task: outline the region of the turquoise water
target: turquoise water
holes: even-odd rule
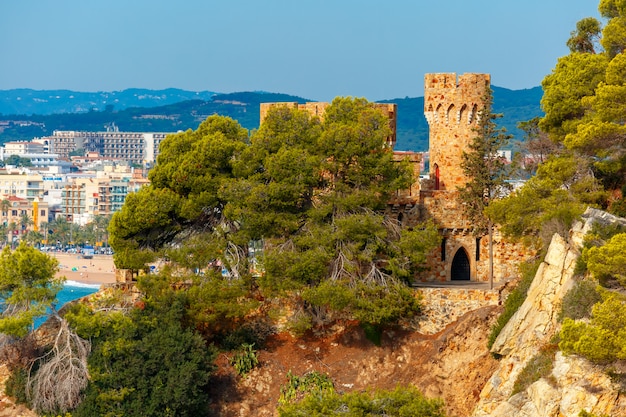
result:
[[[100,284],[85,284],[74,281],[66,281],[66,282],[63,288],[57,295],[56,307],[57,311],[68,302],[78,299],[96,292],[100,288]],[[42,317],[35,320],[35,329],[46,320],[46,317]]]

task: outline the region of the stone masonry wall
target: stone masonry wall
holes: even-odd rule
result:
[[[459,288],[420,288],[417,292],[421,298],[423,308],[417,330],[423,334],[433,334],[437,333],[467,313],[486,306],[492,306],[501,304],[501,296],[498,290],[463,289]]]
[[[431,282],[446,282],[451,280],[451,262],[458,250],[465,250],[470,262],[470,271],[471,281],[482,282],[489,282],[489,259],[488,240],[487,236],[482,237],[477,241],[476,237],[464,230],[457,231],[443,230],[441,239],[445,238],[445,261],[442,261],[442,246],[437,247],[427,258],[427,269],[419,274],[416,281]],[[493,238],[494,268],[494,283],[499,284],[513,280],[519,276],[519,265],[534,255],[533,251],[518,243],[506,241],[496,230]],[[479,256],[476,260],[476,246],[478,242]]]
[[[475,135],[473,130],[476,126],[478,113],[483,104],[483,98],[490,84],[490,75],[469,73],[458,76],[454,73],[434,73],[425,75],[424,113],[429,125],[430,134],[429,138],[430,166],[431,177],[435,175],[437,166],[439,174],[439,190],[455,190],[459,186],[465,185],[467,180],[461,168],[462,153]]]

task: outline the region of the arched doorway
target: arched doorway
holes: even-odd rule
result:
[[[457,251],[452,261],[451,270],[451,280],[456,281],[470,281],[470,262],[467,253],[464,248],[460,247]]]

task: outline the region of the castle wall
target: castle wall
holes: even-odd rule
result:
[[[495,289],[490,290],[480,289],[450,288],[419,288],[417,292],[421,300],[422,310],[419,323],[418,331],[423,334],[434,334],[443,330],[449,325],[459,319],[465,314],[483,307],[500,305],[502,301],[500,291]]]
[[[429,282],[445,282],[453,280],[452,273],[452,261],[458,250],[465,250],[470,262],[470,280],[478,282],[489,282],[489,259],[488,236],[483,236],[478,239],[466,230],[441,229],[442,242],[445,238],[445,243],[437,247],[428,257],[426,269],[416,277],[418,281]],[[504,282],[509,281],[519,276],[519,265],[535,254],[520,243],[511,242],[506,240],[496,231],[493,238],[494,270],[494,282]],[[443,259],[443,251],[445,245],[445,259]],[[479,252],[477,256],[477,243]]]

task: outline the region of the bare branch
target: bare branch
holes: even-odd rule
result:
[[[69,327],[68,322],[58,316],[54,316],[60,321],[57,334],[53,342],[52,349],[36,360],[42,363],[34,376],[29,375],[29,381],[27,385],[27,393],[35,409],[41,412],[65,412],[76,407],[82,399],[81,393],[87,385],[89,377],[87,366],[87,359],[91,349],[91,344],[74,333]]]

